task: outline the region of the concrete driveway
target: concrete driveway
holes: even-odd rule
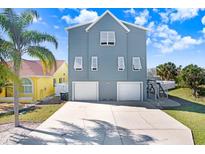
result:
[[[127,145],[156,144],[193,144],[192,135],[190,129],[185,126],[168,115],[160,110],[144,106],[142,104],[137,107],[130,106],[126,106],[103,104],[99,104],[84,102],[67,102],[64,106],[43,123],[34,131],[29,134],[28,137],[21,141],[20,144],[60,144],[65,145],[72,144],[88,144],[94,145],[98,144],[102,145],[104,144],[108,145],[110,144],[119,145],[123,144]]]

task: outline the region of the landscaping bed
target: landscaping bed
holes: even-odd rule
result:
[[[175,89],[169,92],[170,98],[179,103],[180,103],[180,106],[176,107],[168,108],[163,109],[165,112],[191,129],[192,131],[195,144],[205,144],[205,99],[204,95],[200,96],[199,98],[195,98],[192,96],[192,92],[191,89],[187,88],[178,88],[180,89]]]

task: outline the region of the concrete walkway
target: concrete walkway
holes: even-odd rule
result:
[[[158,109],[153,109],[144,107],[122,106],[113,105],[105,104],[100,104],[80,102],[68,102],[60,109],[48,119],[43,123],[34,131],[30,133],[26,139],[21,140],[20,144],[60,144],[65,145],[72,144],[86,144],[90,145],[103,144],[109,145],[110,144],[119,145],[123,144],[127,145],[152,144],[193,144],[192,135],[190,129],[186,127],[182,124]]]

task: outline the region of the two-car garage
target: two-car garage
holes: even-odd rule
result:
[[[78,81],[76,82],[72,82],[72,100],[87,101],[99,101],[99,93],[100,95],[99,89],[100,83],[97,81],[88,81],[90,82],[84,81]],[[116,89],[112,89],[111,87],[110,91],[115,90],[116,90],[116,100],[119,101],[142,101],[143,99],[143,82],[117,82],[115,83],[117,88]]]

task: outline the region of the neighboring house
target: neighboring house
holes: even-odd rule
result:
[[[20,102],[30,102],[38,100],[41,100],[48,96],[54,95],[55,91],[55,84],[60,83],[64,83],[68,82],[68,66],[65,61],[61,60],[57,60],[57,68],[56,70],[52,69],[49,73],[45,73],[45,71],[43,71],[42,63],[38,60],[22,60],[22,62],[20,72],[20,76],[22,83],[21,82],[20,93]],[[9,102],[13,101],[13,87],[11,86],[3,89],[2,93],[0,93],[0,102]]]
[[[107,100],[120,101],[133,100],[133,101],[146,99],[147,74],[146,57],[146,30],[148,29],[136,25],[119,20],[111,12],[107,11],[95,21],[89,23],[68,27],[67,29],[69,33],[69,72],[69,97],[73,100],[85,100],[102,101]]]

